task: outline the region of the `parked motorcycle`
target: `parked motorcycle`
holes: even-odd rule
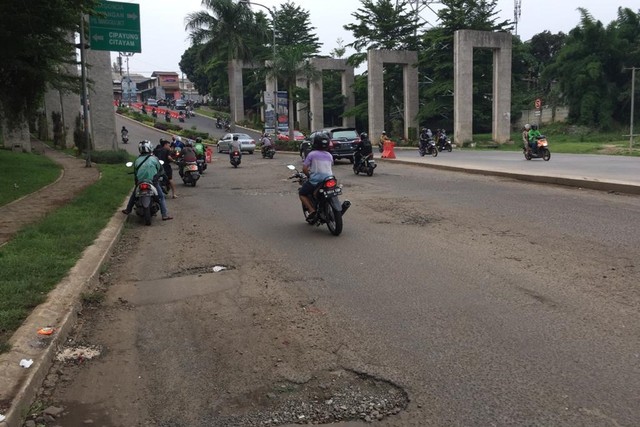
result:
[[[342,192],[342,186],[338,184],[335,176],[331,176],[324,179],[312,194],[312,201],[316,209],[317,215],[316,220],[309,224],[319,226],[325,223],[329,230],[333,235],[338,236],[343,231],[343,216],[351,205],[350,201],[346,200],[341,204],[338,197]],[[295,180],[301,185],[305,183],[308,179],[306,175],[296,169],[294,165],[287,165],[288,169],[295,172],[289,179]],[[303,203],[302,208],[306,220],[309,214],[307,209]]]
[[[233,151],[230,156],[230,162],[233,167],[236,168],[240,165],[241,161],[241,153],[238,151]]]
[[[275,148],[272,146],[268,146],[270,147],[262,147],[261,151],[263,159],[264,158],[274,159],[273,158],[276,152]]]
[[[548,148],[548,142],[546,136],[542,135],[537,138],[536,145],[536,149],[532,150],[528,147],[523,147],[523,152],[526,160],[530,160],[533,158],[541,158],[545,161],[549,161],[551,156],[550,150]]]
[[[369,176],[372,176],[377,165],[373,158],[373,154],[371,153],[363,158],[358,163],[354,163],[353,168],[354,173],[357,175],[360,173],[365,173]]]
[[[429,154],[435,157],[438,155],[438,150],[436,146],[436,144],[433,138],[430,138],[426,140],[422,139],[420,140],[419,151],[420,156],[425,156],[423,155]]]
[[[150,181],[141,181],[136,184],[134,198],[135,196],[135,202],[134,209],[137,215],[143,218],[145,225],[151,225],[151,219],[160,209],[160,199],[155,185]],[[134,163],[132,162],[127,162],[126,167],[133,167]]]
[[[191,185],[195,187],[199,178],[200,178],[200,174],[198,168],[197,162],[183,162],[180,166],[179,172],[184,184],[187,185]]]

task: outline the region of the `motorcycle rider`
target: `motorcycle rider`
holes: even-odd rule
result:
[[[437,138],[438,144],[441,150],[445,150],[447,143],[447,137],[445,129],[438,129],[437,132]]]
[[[541,135],[540,131],[538,129],[538,125],[534,123],[534,124],[531,125],[531,128],[528,133],[529,143],[529,144],[531,148],[534,153],[537,153],[537,140]]]
[[[197,137],[195,141],[194,148],[198,160],[203,160],[202,167],[202,172],[207,167],[206,163],[205,150],[204,144],[202,142],[202,138],[198,137]]]
[[[238,135],[234,134],[233,137],[232,141],[229,148],[229,154],[230,160],[233,156],[233,152],[237,151],[241,159],[242,155],[241,146],[241,144],[238,139]]]
[[[163,221],[174,219],[168,213],[164,194],[158,182],[158,177],[165,172],[158,159],[152,153],[152,145],[150,141],[142,140],[138,146],[139,154],[134,163],[134,174],[136,187],[140,181],[152,181],[158,194],[160,204],[160,208]],[[135,199],[136,188],[134,188],[127,205],[126,209],[122,210],[123,214],[128,215],[132,210],[135,204],[136,198]]]
[[[273,144],[269,136],[266,132],[264,132],[261,141],[262,147],[261,149],[262,151],[263,156]]]
[[[369,138],[367,133],[363,132],[360,135],[360,144],[357,145],[354,155],[354,169],[357,169],[362,161],[372,154],[372,149],[371,142]]]
[[[176,159],[173,158],[173,152],[170,147],[170,141],[162,139],[160,141],[159,148],[154,149],[154,155],[164,162],[162,165],[172,193],[172,198],[174,199],[178,197],[176,193],[175,187],[172,178],[172,172],[173,170],[171,164],[176,162]]]
[[[303,162],[303,173],[310,178],[302,185],[299,191],[299,196],[301,201],[308,211],[307,222],[314,223],[317,217],[317,213],[311,197],[317,186],[327,177],[332,175],[333,156],[328,152],[329,146],[329,136],[319,133],[314,136],[312,150],[306,157]]]
[[[183,174],[183,171],[185,164],[191,162],[195,163],[197,160],[197,155],[195,150],[193,146],[193,142],[188,138],[183,149],[181,149],[178,156],[180,160],[179,165],[179,174],[182,178]]]
[[[125,137],[126,138],[128,139],[128,133],[129,133],[128,129],[124,126],[122,126],[121,133],[121,137],[124,142]]]
[[[531,128],[531,125],[527,123],[527,124],[524,125],[522,133],[522,139],[524,147],[527,151],[530,151],[529,140],[529,132]]]
[[[421,129],[419,145],[420,144],[420,149],[426,150],[428,141],[433,137],[432,131],[429,129],[425,127]]]

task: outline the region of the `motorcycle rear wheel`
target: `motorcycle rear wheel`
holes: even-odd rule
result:
[[[151,225],[151,210],[150,206],[148,206],[144,208],[144,213],[143,218],[144,216],[144,222],[147,226]]]
[[[325,220],[328,228],[331,233],[335,236],[341,234],[343,228],[342,213],[341,211],[335,211],[332,205],[328,202],[325,206]]]

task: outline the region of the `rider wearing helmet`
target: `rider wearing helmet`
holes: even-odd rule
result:
[[[261,139],[261,143],[262,147],[261,150],[263,154],[273,145],[272,141],[267,132],[264,132]]]
[[[162,220],[169,220],[174,219],[168,215],[164,195],[159,183],[158,179],[160,175],[164,174],[164,170],[158,159],[152,153],[153,148],[150,141],[144,140],[138,144],[139,155],[134,162],[134,174],[136,186],[141,181],[150,182],[154,184],[159,197]],[[135,202],[135,196],[136,188],[130,196],[126,209],[121,212],[127,215],[132,211]]]
[[[230,160],[233,156],[233,153],[236,152],[239,154],[240,158],[242,158],[242,149],[238,134],[233,134],[232,141],[230,144],[229,149],[229,154]]]
[[[531,128],[530,124],[526,123],[528,124],[525,124],[522,132],[522,138],[525,149],[529,150],[529,137],[528,135]]]
[[[310,178],[302,185],[299,191],[299,196],[303,204],[307,209],[309,213],[307,221],[311,223],[315,222],[317,214],[313,203],[310,196],[319,184],[327,177],[332,175],[333,156],[328,152],[329,146],[329,136],[318,132],[313,139],[312,149],[303,161],[303,173]]]
[[[367,157],[372,154],[372,148],[370,140],[367,133],[363,132],[360,135],[360,143],[357,145],[354,156],[354,169],[356,169],[362,160],[362,159]]]
[[[179,174],[182,178],[183,174],[183,171],[185,163],[194,163],[197,161],[197,157],[196,152],[193,146],[193,140],[187,139],[184,147],[179,153],[179,158],[180,160],[178,164],[179,166]]]

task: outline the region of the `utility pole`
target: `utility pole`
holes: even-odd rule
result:
[[[630,123],[630,127],[629,138],[630,136],[629,145],[629,149],[631,152],[633,148],[634,138],[634,131],[634,121],[635,87],[635,74],[636,70],[640,70],[640,67],[631,67],[627,68],[623,68],[623,70],[632,70],[631,93],[631,100]]]
[[[80,31],[80,47],[81,69],[82,91],[83,116],[84,135],[86,154],[86,160],[85,167],[91,167],[91,143],[89,128],[88,88],[86,64],[86,51],[87,47],[85,37],[85,15],[81,14]]]

